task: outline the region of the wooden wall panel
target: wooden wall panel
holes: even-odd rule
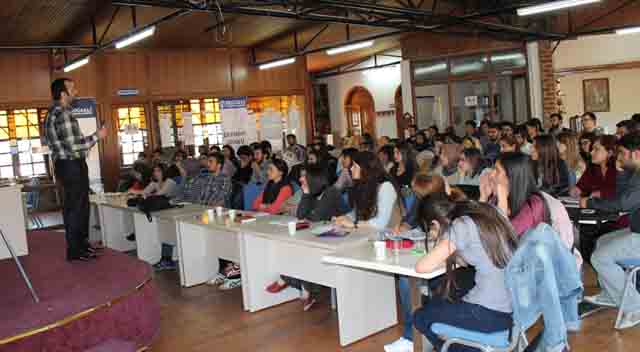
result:
[[[119,52],[106,54],[106,68],[107,76],[102,78],[106,81],[106,93],[113,97],[117,97],[117,91],[120,89],[139,89],[139,96],[147,96],[149,93],[148,87],[149,83],[148,78],[148,73],[147,56],[141,52]]]
[[[98,64],[96,58],[91,58],[90,62],[86,65],[67,73],[66,73],[61,69],[53,71],[51,80],[58,78],[65,77],[73,80],[78,91],[79,96],[86,97],[98,97]]]
[[[0,77],[3,77],[5,84],[0,85],[0,104],[17,104],[38,102],[39,103],[46,103],[50,101],[50,69],[48,53],[44,52],[39,52],[35,53],[3,53],[0,57]]]
[[[225,49],[193,49],[192,50],[158,51],[149,52],[149,64],[151,80],[150,94],[154,96],[167,96],[184,97],[204,95],[230,95],[232,91],[230,53]]]
[[[472,36],[450,35],[434,33],[421,33],[406,37],[402,41],[403,58],[408,59],[426,59],[445,56],[455,55],[459,55],[505,49],[520,48],[524,47],[524,42],[499,41],[477,36]]]

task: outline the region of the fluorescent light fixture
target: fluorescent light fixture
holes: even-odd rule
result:
[[[554,11],[573,7],[580,6],[593,3],[599,2],[602,0],[563,0],[561,1],[556,1],[548,3],[521,8],[517,10],[518,16],[526,16],[533,15],[541,13]]]
[[[156,27],[155,26],[151,26],[151,27],[131,35],[128,37],[120,41],[116,42],[115,47],[118,49],[120,49],[130,45],[134,43],[149,37],[153,35],[155,32]]]
[[[259,66],[259,70],[264,70],[287,65],[294,63],[296,60],[295,56],[290,58],[284,59],[260,65]]]
[[[636,33],[640,33],[640,26],[638,27],[632,27],[620,29],[616,30],[616,34],[621,35],[632,34]]]
[[[334,55],[343,53],[360,49],[371,47],[374,43],[374,41],[364,41],[366,42],[362,42],[343,46],[327,50],[326,53],[329,55]]]
[[[89,57],[85,57],[85,58],[72,62],[72,63],[65,66],[64,65],[63,71],[65,72],[69,72],[76,69],[89,63]]]
[[[524,60],[524,54],[520,53],[515,53],[513,54],[509,54],[497,55],[491,56],[491,60],[492,62],[496,62],[514,60]]]
[[[428,66],[415,69],[414,74],[419,75],[432,73],[444,70],[448,69],[447,68],[447,64],[445,63],[442,63],[429,66]]]

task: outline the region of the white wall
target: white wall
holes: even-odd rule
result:
[[[395,102],[395,93],[401,83],[401,75],[400,64],[381,68],[355,72],[319,79],[317,83],[326,83],[328,87],[331,123],[333,134],[338,136],[342,136],[346,135],[348,126],[344,107],[347,95],[354,86],[361,86],[367,89],[371,94],[373,98],[376,112],[393,110]],[[389,117],[380,117],[376,122],[376,128],[378,136],[386,135],[393,138],[397,137],[397,128],[394,118],[393,123],[388,122]],[[398,61],[398,58],[378,57],[378,64]],[[373,65],[372,61],[358,66],[366,66]],[[380,119],[386,119],[383,121],[377,121]]]
[[[562,99],[567,117],[584,113],[583,92],[583,80],[597,78],[609,78],[610,106],[610,112],[598,112],[599,124],[607,129],[607,133],[614,133],[616,123],[622,120],[630,118],[633,113],[640,112],[640,100],[637,95],[640,88],[640,69],[627,69],[623,70],[610,70],[595,72],[576,73],[558,77],[563,95]],[[562,42],[554,54],[554,67],[556,71],[569,68],[574,68],[640,61],[640,34],[622,35],[607,35],[593,36]]]

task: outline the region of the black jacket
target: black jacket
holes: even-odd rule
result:
[[[588,207],[595,209],[612,212],[630,212],[630,230],[634,233],[640,233],[640,170],[634,171],[627,170],[618,174],[616,181],[616,197],[608,199],[598,198],[591,198],[588,202]]]
[[[313,222],[320,221],[329,221],[333,217],[343,215],[349,212],[349,210],[344,203],[340,192],[335,187],[328,187],[319,198],[309,194],[303,194],[297,209],[297,217],[300,219],[306,219]]]

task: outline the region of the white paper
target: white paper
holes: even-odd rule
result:
[[[270,142],[272,146],[274,152],[280,151],[283,149],[282,140],[282,114],[279,112],[272,109],[265,110],[260,119],[261,133],[261,138]]]
[[[171,122],[171,115],[165,113],[159,115],[159,124],[161,144],[162,148],[165,148],[174,146],[172,140],[173,134],[173,130]]]
[[[255,119],[250,122],[250,116],[246,107],[246,99],[242,98],[228,99],[228,101],[232,101],[239,102],[239,104],[225,104],[226,101],[221,102],[221,112],[223,136],[223,143],[230,145],[236,149],[242,145],[246,145],[254,141],[256,139],[249,140],[247,135],[248,125],[253,123],[255,131]]]
[[[182,134],[184,145],[195,145],[195,137],[193,127],[192,112],[182,112],[183,121]]]

